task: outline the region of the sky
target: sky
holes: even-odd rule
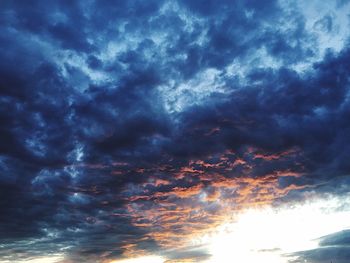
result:
[[[350,259],[350,0],[164,0],[59,0],[1,0],[0,5],[0,263],[191,263],[259,262],[266,263],[347,263]]]

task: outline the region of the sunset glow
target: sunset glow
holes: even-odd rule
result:
[[[317,249],[321,238],[332,233],[346,229],[350,229],[350,198],[342,199],[331,197],[333,198],[314,200],[305,204],[297,204],[292,207],[269,208],[258,210],[248,210],[239,215],[236,222],[223,224],[217,232],[203,241],[209,244],[209,250],[213,256],[208,262],[232,262],[232,255],[239,260],[237,261],[272,263],[277,263],[288,262],[288,256],[297,251]],[[346,205],[347,209],[341,210]]]
[[[18,0],[0,0],[0,263],[331,263],[350,263],[350,0]]]

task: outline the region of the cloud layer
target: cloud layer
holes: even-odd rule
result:
[[[315,8],[297,1],[133,1],[4,1],[0,2],[0,167],[0,260],[15,261],[50,254],[63,254],[68,262],[99,262],[162,250],[169,261],[190,258],[200,261],[211,256],[199,248],[187,247],[186,239],[218,225],[231,213],[250,206],[271,205],[305,199],[309,195],[335,194],[341,196],[349,193],[350,117],[349,81],[350,53],[347,29],[348,1],[339,1],[333,6]],[[317,262],[319,255],[327,254],[331,242],[336,242],[344,259],[349,259],[345,248],[346,231],[334,236],[325,237],[319,250],[305,252],[301,255]]]

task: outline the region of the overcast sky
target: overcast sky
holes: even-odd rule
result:
[[[0,262],[90,263],[132,262],[149,263],[212,262],[254,262],[255,255],[262,262],[305,263],[345,263],[350,261],[350,33],[350,0],[230,0],[171,0],[167,1],[141,0],[59,0],[0,0]]]

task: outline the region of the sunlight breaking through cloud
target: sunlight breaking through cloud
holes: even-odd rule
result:
[[[240,262],[250,262],[275,263],[288,262],[292,253],[308,250],[317,249],[319,245],[319,238],[346,229],[350,229],[350,197],[330,197],[311,200],[304,203],[284,206],[274,208],[270,207],[259,209],[249,209],[236,216],[235,222],[228,222],[222,225],[213,233],[211,233],[193,242],[196,244],[206,245],[212,256],[208,262],[213,263],[218,262],[227,263],[232,262],[233,258]]]

